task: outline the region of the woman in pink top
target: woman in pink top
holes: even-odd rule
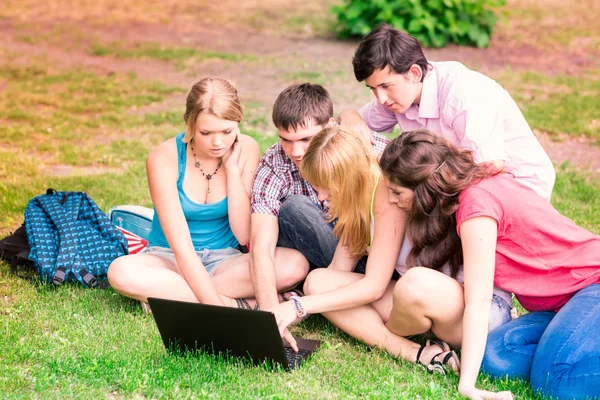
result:
[[[543,395],[557,399],[592,398],[600,395],[600,274],[600,238],[580,227],[554,209],[552,205],[508,174],[498,172],[489,165],[476,164],[471,151],[459,148],[423,129],[404,133],[390,143],[382,155],[380,165],[390,189],[390,201],[409,212],[407,232],[414,246],[408,259],[423,266],[440,257],[464,263],[464,313],[462,317],[462,348],[459,392],[472,399],[513,398],[510,392],[494,393],[476,389],[475,385],[480,367],[491,376],[528,379],[535,390]],[[514,293],[522,305],[530,312],[488,333],[487,318],[493,285]]]

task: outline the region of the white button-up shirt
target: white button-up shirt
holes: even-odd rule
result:
[[[544,198],[549,199],[552,191],[555,179],[555,171],[552,163],[526,121],[514,100],[497,82],[482,74],[471,70],[457,62],[430,62],[431,66],[423,82],[420,104],[414,104],[403,114],[395,113],[375,100],[363,107],[359,112],[371,129],[380,132],[391,132],[397,123],[402,132],[425,128],[459,146],[472,150],[476,163],[503,159],[505,169],[522,183],[531,188]]]

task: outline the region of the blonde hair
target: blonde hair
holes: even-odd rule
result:
[[[187,126],[187,130],[183,139],[183,143],[188,143],[194,136],[196,129],[196,121],[198,116],[203,112],[207,112],[219,118],[230,121],[241,122],[243,115],[243,108],[239,100],[237,90],[231,82],[225,79],[216,77],[208,77],[202,79],[193,85],[187,97],[186,104],[186,110],[183,118]]]
[[[336,236],[348,250],[352,257],[358,257],[364,255],[370,241],[370,210],[372,195],[376,183],[378,167],[376,158],[358,135],[339,126],[335,125],[324,129],[313,138],[303,158],[301,165],[301,173],[304,179],[314,186],[331,190],[330,213],[331,220],[338,218],[334,231]]]

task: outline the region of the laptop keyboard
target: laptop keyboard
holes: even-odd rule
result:
[[[284,348],[288,362],[289,368],[293,369],[302,362],[302,360],[308,357],[312,352],[308,350],[303,350],[301,349],[300,348],[298,352],[294,352],[292,348],[288,347],[284,347]]]

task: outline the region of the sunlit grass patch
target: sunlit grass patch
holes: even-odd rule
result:
[[[155,59],[166,61],[175,61],[178,68],[182,69],[191,63],[213,59],[234,62],[250,62],[258,60],[257,56],[249,54],[233,53],[224,52],[209,50],[203,50],[189,47],[169,46],[157,43],[140,42],[130,45],[120,42],[114,42],[107,44],[97,42],[92,44],[90,51],[91,54],[99,56],[112,56],[120,58],[125,58],[138,59],[142,58]]]
[[[499,80],[518,103],[527,120],[532,127],[554,134],[562,133],[575,136],[585,135],[600,142],[600,107],[598,107],[598,99],[600,95],[600,73],[589,71],[581,76],[557,76],[551,77],[535,72],[518,73],[508,72],[501,76]]]
[[[600,210],[600,183],[588,175],[576,171],[567,163],[557,168],[557,178],[552,197],[552,204],[563,214],[571,218],[574,222],[600,236],[600,215],[597,210]]]
[[[154,82],[145,82],[136,78],[135,74],[123,75],[118,74],[100,75],[81,70],[51,71],[39,61],[27,66],[5,64],[0,71],[0,80],[6,80],[7,84],[0,96],[0,146],[7,148],[15,145],[38,163],[61,163],[80,166],[100,164],[113,167],[128,159],[132,150],[126,145],[114,146],[113,142],[120,138],[128,139],[128,131],[134,131],[143,121],[142,116],[131,113],[129,109],[161,101],[168,94],[184,92],[181,88],[167,86]],[[9,166],[4,160],[0,159],[0,169]],[[131,142],[133,150],[138,143]]]
[[[499,24],[497,30],[500,35],[510,36],[513,41],[541,48],[551,49],[555,51],[565,51],[559,47],[565,47],[576,52],[584,51],[597,52],[600,41],[600,28],[597,22],[597,16],[600,11],[600,4],[595,0],[582,0],[575,2],[566,2],[558,0],[546,0],[542,2],[534,0],[509,0],[507,5],[504,9],[505,18],[504,23]]]
[[[314,316],[291,330],[299,336],[323,340],[323,347],[302,367],[293,373],[265,367],[253,367],[239,361],[202,354],[183,356],[169,354],[164,350],[152,317],[142,313],[137,303],[108,290],[90,290],[75,286],[68,286],[52,291],[9,275],[7,264],[0,264],[0,295],[10,295],[10,300],[0,302],[0,347],[5,362],[0,364],[0,376],[8,378],[0,381],[0,390],[8,399],[36,393],[57,397],[102,397],[107,391],[118,397],[195,397],[204,392],[204,397],[231,398],[359,398],[368,393],[373,398],[425,399],[460,398],[456,389],[457,378],[432,376],[410,363],[402,361],[377,349],[372,349],[340,332],[322,317]],[[6,215],[21,213],[30,197],[40,193],[47,185],[64,190],[86,190],[105,211],[115,204],[133,204],[150,205],[143,163],[138,162],[123,175],[107,174],[95,177],[71,177],[37,181],[27,188],[17,184],[0,184],[0,209],[9,211],[0,216],[0,224],[7,226]],[[585,175],[564,167],[559,168],[553,203],[568,216],[596,232],[600,232],[600,217],[579,210],[597,209],[600,187]],[[480,375],[478,387],[494,390],[510,390],[519,398],[534,398],[528,384],[513,380],[492,380]]]
[[[7,266],[2,264],[0,270],[1,293],[12,293],[11,302],[0,302],[0,345],[5,363],[0,363],[0,390],[8,399],[42,394],[46,397],[75,398],[101,398],[109,394],[121,398],[295,398],[300,399],[333,398],[383,398],[414,399],[458,398],[456,377],[432,376],[413,364],[399,360],[377,349],[371,349],[340,332],[322,317],[314,316],[301,325],[292,327],[294,334],[323,339],[323,347],[300,368],[292,373],[270,366],[252,366],[236,359],[199,353],[183,355],[171,354],[165,350],[152,317],[143,313],[136,302],[119,295],[111,290],[92,290],[70,285],[54,290],[8,275]],[[482,377],[479,383],[483,389],[511,389],[526,398],[532,397],[530,390],[523,383],[507,382],[494,382]]]

